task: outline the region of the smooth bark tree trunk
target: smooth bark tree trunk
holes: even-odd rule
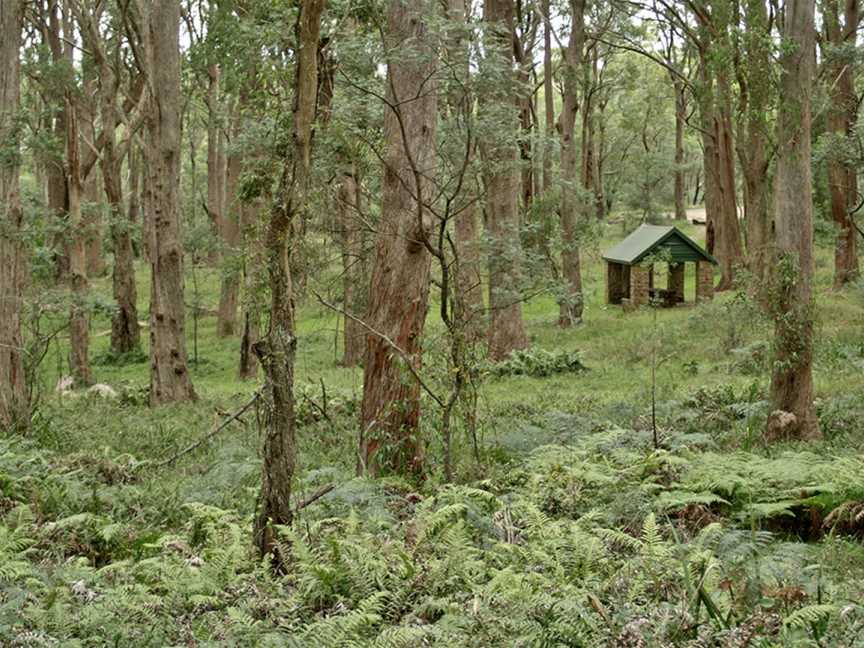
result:
[[[118,101],[119,80],[110,52],[106,51],[107,42],[99,31],[98,17],[88,16],[88,20],[81,19],[81,30],[85,44],[91,52],[98,71],[98,79],[96,83],[97,101],[101,124],[101,155],[99,159],[104,190],[109,212],[109,229],[112,241],[114,260],[112,275],[112,286],[116,309],[112,317],[111,338],[111,350],[117,354],[126,354],[138,348],[140,341],[140,332],[137,309],[137,289],[134,272],[134,253],[132,241],[132,229],[137,218],[140,166],[136,148],[129,143],[129,154],[130,195],[128,214],[124,213],[123,196],[122,167],[125,151],[118,144],[116,131],[123,121]],[[136,91],[143,91],[143,84],[139,84]],[[95,141],[95,133],[90,132],[91,141]]]
[[[454,303],[458,303],[460,334],[469,344],[482,340],[485,329],[485,309],[481,271],[482,267],[477,202],[480,191],[470,165],[475,161],[476,149],[473,142],[466,165],[469,170],[463,180],[463,205],[454,217],[455,247],[452,271],[454,278]],[[466,129],[472,129],[475,105],[470,66],[471,58],[470,44],[466,38],[465,27],[468,19],[465,0],[449,0],[449,18],[456,27],[456,36],[448,45],[460,80],[449,94],[448,99],[451,116],[459,116]],[[466,137],[475,137],[474,132],[465,132]],[[535,179],[535,186],[540,176],[537,172]]]
[[[579,82],[582,71],[585,36],[584,27],[584,0],[571,0],[572,30],[566,52],[563,73],[564,98],[560,119],[561,139],[561,171],[563,182],[560,208],[562,247],[562,270],[567,292],[560,300],[559,325],[565,327],[581,322],[584,304],[582,292],[582,284],[578,229],[584,199],[580,194],[581,187],[575,129],[576,119],[579,108],[578,94]]]
[[[147,29],[148,73],[153,92],[147,117],[148,135],[145,151],[147,171],[146,206],[150,212],[150,254],[151,276],[150,330],[150,405],[154,406],[195,399],[196,395],[188,368],[185,333],[184,267],[179,204],[181,124],[179,25],[180,9],[178,0],[155,0],[150,6]]]
[[[51,155],[46,167],[48,184],[47,188],[48,210],[52,220],[49,236],[54,257],[54,279],[63,282],[69,276],[70,264],[68,248],[69,236],[67,213],[68,205],[66,168],[63,151],[57,150]],[[58,0],[48,0],[42,15],[42,39],[50,53],[50,62],[56,69],[71,72],[74,63],[73,52],[75,37],[73,31],[71,17],[65,9],[61,12]],[[47,96],[50,108],[53,136],[54,141],[60,144],[57,149],[65,148],[67,122],[65,88],[64,82],[51,85]]]
[[[828,129],[839,142],[853,137],[857,120],[858,100],[855,88],[855,48],[860,20],[858,0],[829,0],[823,12],[826,37],[834,51],[830,52],[827,63],[830,103],[828,114]],[[852,221],[852,211],[856,208],[858,200],[857,168],[854,162],[845,156],[836,154],[828,160],[828,171],[832,219],[837,229],[834,260],[834,287],[839,288],[857,279],[859,275],[858,250],[858,233]],[[842,25],[840,18],[841,10],[844,16]]]
[[[217,334],[221,337],[233,336],[237,331],[237,316],[241,275],[237,256],[239,252],[240,242],[240,213],[241,207],[238,193],[238,187],[243,161],[241,152],[235,147],[227,157],[223,204],[223,213],[221,223],[222,254],[223,262],[219,304],[217,314]],[[244,106],[237,104],[232,121],[232,137],[237,138],[240,133],[240,115]]]
[[[481,152],[484,158],[484,176],[487,218],[489,281],[489,305],[488,356],[494,361],[505,359],[511,352],[529,346],[522,318],[521,276],[522,254],[520,234],[519,192],[520,182],[517,139],[519,131],[520,98],[513,69],[513,23],[514,9],[512,0],[488,0],[484,5],[484,16],[489,34],[486,43],[486,64],[496,79],[495,84],[479,94],[479,109],[501,119],[501,131],[495,138],[481,143]]]
[[[687,209],[685,183],[685,157],[684,136],[686,124],[686,112],[687,108],[686,97],[686,89],[683,81],[673,77],[673,86],[675,101],[675,138],[674,161],[674,190],[675,220],[687,221]]]
[[[112,274],[112,287],[117,309],[112,317],[111,348],[114,353],[121,354],[128,353],[138,348],[140,343],[140,327],[138,322],[137,301],[137,289],[134,270],[134,253],[131,234],[137,209],[137,179],[140,174],[138,156],[133,147],[129,152],[129,173],[130,177],[129,212],[124,216],[121,172],[122,158],[118,158],[115,149],[115,144],[106,142],[106,147],[103,153],[103,180],[110,211],[110,230],[114,252],[114,264]]]
[[[746,28],[742,36],[743,52],[740,62],[736,61],[739,91],[739,122],[738,155],[743,173],[743,196],[748,268],[754,279],[753,286],[758,287],[763,285],[766,275],[770,230],[769,204],[770,196],[768,173],[769,165],[768,119],[771,108],[772,92],[772,82],[764,73],[771,65],[770,38],[767,11],[765,0],[746,0],[744,21]]]
[[[207,69],[209,81],[206,100],[208,110],[207,189],[207,213],[210,220],[213,244],[207,260],[215,266],[221,259],[221,248],[223,244],[222,234],[226,196],[226,159],[224,153],[224,134],[222,124],[222,116],[220,92],[221,68],[216,64],[211,64]]]
[[[353,166],[341,175],[337,197],[338,224],[342,262],[343,304],[346,311],[361,319],[365,317],[368,304],[368,277],[365,247],[365,226],[359,216],[362,212],[361,202],[362,194]],[[366,330],[354,319],[346,316],[344,324],[343,338],[344,346],[343,355],[340,365],[348,367],[358,366],[362,360],[366,346]]]
[[[237,376],[242,380],[256,379],[258,371],[258,362],[254,350],[254,346],[260,338],[260,310],[258,294],[258,274],[257,269],[263,266],[260,238],[258,234],[258,220],[262,211],[260,198],[240,205],[240,225],[244,255],[242,275],[243,288],[241,324],[240,356]]]
[[[276,200],[271,210],[266,242],[266,257],[271,297],[270,323],[267,336],[255,344],[254,349],[265,371],[268,403],[267,427],[264,433],[261,489],[253,529],[255,544],[260,554],[272,556],[277,565],[283,565],[288,556],[277,555],[274,525],[290,525],[293,519],[291,495],[297,455],[295,432],[293,378],[296,340],[295,336],[290,248],[298,242],[292,239],[292,221],[301,218],[306,205],[318,79],[317,51],[324,0],[309,0],[301,5],[296,27],[298,49],[294,90],[293,123],[292,127],[293,155],[285,161]]]
[[[103,275],[105,270],[102,239],[102,198],[97,169],[87,170],[82,187],[82,224],[85,241],[85,264],[87,277],[97,277]],[[98,81],[93,76],[90,65],[84,66],[83,98],[78,98],[76,102],[81,113],[78,124],[82,139],[83,151],[89,146],[84,142],[97,143],[97,136],[94,123],[98,109],[97,101],[93,98],[98,96]]]
[[[386,466],[398,472],[423,473],[423,443],[419,436],[420,384],[406,372],[405,362],[419,370],[422,351],[421,345],[428,304],[431,257],[424,243],[431,232],[432,218],[424,204],[431,196],[432,188],[429,178],[434,177],[436,161],[437,99],[435,84],[436,52],[425,16],[434,9],[426,0],[390,0],[387,13],[386,42],[388,60],[387,77],[387,101],[396,108],[385,107],[384,131],[386,143],[381,217],[370,286],[368,324],[377,334],[367,331],[360,436],[360,472],[376,475]]]
[[[543,81],[545,128],[546,141],[544,146],[543,159],[543,191],[547,192],[551,189],[553,182],[553,143],[555,136],[554,96],[554,85],[552,59],[552,30],[549,0],[541,0],[541,9],[543,13],[544,29]]]
[[[0,5],[0,150],[2,154],[0,158],[0,427],[9,430],[23,430],[29,424],[29,395],[25,375],[24,359],[25,353],[22,329],[22,314],[24,302],[24,292],[28,274],[27,251],[23,237],[24,217],[20,196],[20,125],[18,121],[20,108],[20,49],[23,24],[23,2],[16,0],[4,0]]]
[[[722,276],[717,291],[732,288],[735,270],[743,260],[740,227],[738,222],[735,178],[734,137],[732,127],[732,93],[730,79],[723,60],[711,55],[715,47],[728,46],[726,5],[712,5],[713,10],[709,17],[700,12],[696,15],[700,23],[698,48],[699,52],[699,81],[698,98],[702,131],[705,186],[704,190],[707,225],[706,239],[709,243],[709,250],[719,261]]]
[[[69,271],[68,280],[71,291],[70,322],[70,342],[69,363],[71,374],[77,386],[87,386],[92,384],[92,375],[89,363],[89,311],[87,302],[89,293],[89,284],[86,265],[86,225],[82,212],[82,199],[83,189],[80,150],[80,133],[78,125],[78,110],[70,95],[66,105],[67,123],[66,135],[67,193],[68,191]]]
[[[780,56],[781,80],[777,121],[777,157],[774,195],[776,230],[776,256],[774,282],[775,294],[771,296],[775,326],[774,357],[770,391],[773,411],[769,417],[766,432],[767,439],[788,438],[813,439],[821,437],[813,399],[813,308],[812,281],[814,268],[813,244],[811,153],[811,97],[814,62],[814,0],[786,0],[783,39],[785,45]]]
[[[98,174],[94,171],[88,178],[83,187],[84,211],[84,226],[86,234],[85,248],[86,268],[88,277],[101,277],[105,272],[106,265],[103,250],[102,231],[103,226],[102,207],[102,197],[100,189]]]

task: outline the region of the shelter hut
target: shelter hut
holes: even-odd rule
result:
[[[713,299],[714,290],[712,265],[717,265],[716,259],[691,239],[674,226],[660,226],[643,224],[602,256],[607,264],[607,285],[606,304],[628,303],[634,306],[646,305],[651,298],[667,307],[685,302],[684,293],[686,264],[692,262],[696,269],[696,301],[701,302]],[[653,258],[669,262],[667,286],[664,290],[654,285],[654,263],[646,263]]]

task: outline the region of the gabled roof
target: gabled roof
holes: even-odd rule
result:
[[[607,251],[603,256],[604,260],[627,265],[635,265],[651,254],[656,252],[668,255],[669,259],[674,262],[707,261],[717,265],[717,260],[691,239],[674,226],[660,226],[643,224],[619,243]]]

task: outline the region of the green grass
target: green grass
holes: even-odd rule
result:
[[[420,485],[392,477],[373,482],[353,479],[362,370],[340,368],[336,316],[309,298],[299,303],[296,380],[299,414],[300,469],[296,489],[310,492],[330,481],[340,485],[335,493],[306,510],[292,539],[298,561],[284,579],[273,579],[255,562],[249,535],[259,480],[260,435],[255,412],[172,465],[153,467],[205,434],[260,384],[236,380],[239,339],[216,337],[214,316],[201,317],[198,324],[198,364],[191,366],[199,401],[150,410],[146,328],[141,361],[118,365],[94,362],[94,378],[119,389],[121,401],[77,395],[58,397],[52,385],[65,372],[65,340],[53,346],[41,369],[48,389],[28,439],[0,438],[0,583],[27,582],[26,595],[0,587],[0,643],[27,630],[58,638],[65,645],[280,645],[285,635],[300,637],[292,645],[417,645],[415,636],[427,636],[430,645],[503,645],[522,636],[524,645],[622,645],[630,622],[647,618],[648,645],[686,645],[694,608],[699,626],[727,632],[704,608],[691,578],[699,561],[709,560],[704,593],[737,627],[758,627],[764,614],[789,622],[766,646],[854,645],[816,641],[830,628],[836,638],[855,636],[856,611],[840,616],[841,606],[863,597],[864,550],[853,523],[830,532],[818,526],[839,505],[864,501],[859,455],[864,450],[864,291],[858,286],[831,291],[832,249],[826,240],[817,249],[816,405],[826,440],[765,446],[759,437],[767,412],[769,324],[742,292],[719,293],[713,303],[628,313],[604,304],[603,250],[622,236],[620,225],[607,226],[602,239],[584,251],[585,323],[566,330],[557,326],[557,305],[548,293],[524,303],[523,315],[532,346],[549,351],[577,351],[588,371],[535,376],[487,377],[479,388],[483,465],[475,465],[463,425],[456,425],[457,480],[464,486],[449,488],[441,485],[439,418],[431,399],[423,399],[430,479]],[[425,370],[437,386],[443,361],[443,328],[431,307],[425,341]],[[218,270],[196,268],[197,302],[215,311],[219,290]],[[92,316],[91,359],[104,358],[110,344],[110,321],[104,312]],[[657,415],[663,449],[651,448],[651,356],[657,357]],[[138,265],[139,319],[146,320],[149,271]],[[93,293],[110,303],[110,277],[93,280]],[[322,403],[322,382],[327,390],[329,420],[318,415],[307,399]],[[85,606],[73,589],[82,583],[101,594]],[[322,293],[338,284],[329,272],[311,279]],[[387,643],[381,637],[409,633],[416,643]],[[501,542],[512,518],[518,543]],[[186,303],[196,301],[187,267]],[[742,585],[730,600],[723,579]],[[193,318],[187,317],[187,341],[191,361]],[[694,296],[692,267],[688,272],[687,298]],[[684,231],[701,240],[701,229],[687,225]],[[205,569],[190,568],[189,560],[202,559]],[[605,622],[589,597],[609,614]]]

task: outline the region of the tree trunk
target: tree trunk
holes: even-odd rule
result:
[[[223,264],[217,322],[217,334],[221,337],[233,336],[236,332],[237,324],[237,315],[241,275],[237,257],[240,244],[240,202],[237,192],[243,162],[241,153],[235,147],[227,158],[223,205],[223,213],[221,221],[221,236],[223,248]],[[232,137],[237,138],[240,133],[240,115],[245,106],[237,105],[232,125]]]
[[[765,0],[747,0],[745,7],[745,23],[743,61],[743,65],[738,64],[739,95],[741,99],[738,152],[743,174],[743,194],[749,271],[753,276],[755,286],[762,286],[766,276],[766,260],[768,252],[770,231],[768,169],[768,116],[770,112],[772,95],[771,82],[764,73],[771,66],[769,28]]]
[[[260,338],[260,312],[258,292],[258,274],[255,270],[263,265],[260,240],[258,233],[258,221],[261,211],[260,198],[240,205],[240,224],[244,255],[243,268],[242,326],[238,375],[241,380],[253,379],[257,377],[258,363],[254,350],[254,346]]]
[[[58,150],[51,154],[47,166],[47,182],[48,212],[52,218],[51,231],[49,236],[54,258],[55,280],[62,281],[69,277],[70,265],[68,248],[69,236],[67,217],[68,205],[66,168],[64,162],[64,154]],[[58,0],[49,0],[45,6],[42,18],[42,39],[50,53],[50,63],[60,73],[72,74],[74,62],[73,51],[75,37],[68,12],[58,13]],[[65,82],[60,82],[52,85],[47,95],[51,117],[54,142],[66,145],[66,117]]]
[[[718,210],[714,219],[715,239],[715,254],[720,264],[721,278],[716,290],[730,289],[733,285],[735,269],[743,262],[743,254],[737,208],[735,174],[734,138],[731,117],[731,90],[728,75],[724,74],[718,75],[718,108],[714,115],[715,119],[714,128],[716,143],[717,162],[715,167],[717,186]]]
[[[130,147],[129,158],[130,190],[128,215],[124,218],[122,199],[122,182],[121,173],[122,159],[117,157],[112,143],[110,147],[106,141],[106,148],[103,152],[103,180],[111,216],[110,230],[114,252],[114,263],[112,275],[112,287],[117,309],[112,318],[111,349],[114,353],[121,354],[128,353],[138,348],[140,341],[140,328],[138,323],[137,302],[137,289],[134,270],[134,254],[131,233],[134,222],[134,215],[137,210],[137,178],[139,174],[138,154]]]
[[[298,45],[293,110],[293,157],[284,163],[278,194],[271,210],[267,241],[267,264],[271,296],[270,324],[267,336],[255,345],[255,351],[266,373],[266,386],[268,398],[268,417],[263,446],[262,483],[253,531],[256,545],[261,555],[272,555],[278,565],[288,558],[277,554],[273,525],[290,525],[293,518],[291,496],[296,460],[293,379],[296,340],[295,336],[290,252],[289,240],[292,236],[292,221],[300,218],[306,207],[306,196],[310,167],[312,128],[315,112],[318,77],[317,50],[324,0],[309,0],[301,5],[296,27]]]
[[[458,303],[460,313],[459,324],[464,330],[459,334],[464,336],[466,342],[476,342],[482,340],[485,327],[485,310],[481,272],[480,235],[476,202],[480,193],[474,174],[469,171],[463,180],[464,188],[463,208],[453,218],[455,222],[455,251],[453,267],[454,285],[454,303]],[[471,56],[470,45],[465,36],[464,27],[468,19],[465,0],[449,0],[449,18],[456,26],[456,38],[448,44],[453,61],[458,66],[456,73],[461,75],[447,98],[452,116],[461,116],[464,124],[471,124],[475,107],[474,94],[471,89],[472,82],[470,64]],[[467,166],[473,163],[476,149],[472,147]],[[540,175],[536,173],[535,186]],[[545,233],[541,231],[537,235],[543,237]]]
[[[827,56],[830,107],[828,113],[828,129],[836,139],[835,151],[845,151],[845,145],[841,144],[853,137],[857,119],[858,101],[855,89],[855,49],[857,30],[860,20],[857,0],[829,0],[823,13],[827,39],[833,49]],[[857,232],[851,220],[858,199],[857,170],[853,161],[847,156],[835,153],[828,160],[828,170],[832,219],[836,225],[834,287],[839,288],[859,277],[859,267],[857,249]],[[840,24],[840,11],[845,3],[844,24]]]
[[[766,435],[768,439],[785,438],[813,439],[821,437],[813,400],[813,298],[812,293],[813,245],[811,154],[811,99],[814,59],[814,0],[787,0],[785,7],[783,42],[790,44],[783,48],[780,59],[781,72],[780,101],[777,119],[777,158],[774,193],[776,228],[775,294],[771,296],[775,323],[774,359],[771,386],[772,413],[769,417]]]
[[[185,314],[183,260],[179,204],[180,154],[180,71],[179,26],[180,9],[178,0],[155,0],[151,5],[148,26],[148,74],[153,90],[147,122],[149,133],[146,146],[147,184],[147,207],[150,212],[150,246],[151,284],[150,328],[150,405],[154,406],[195,399],[196,395],[188,369],[185,334]]]
[[[554,85],[552,59],[552,31],[549,0],[542,0],[540,9],[543,13],[544,29],[544,52],[543,61],[544,81],[543,86],[544,98],[545,131],[546,139],[543,156],[543,192],[550,191],[553,181],[553,143],[555,135],[554,98]]]
[[[338,189],[337,200],[338,225],[342,260],[343,304],[346,311],[360,318],[365,317],[368,301],[368,276],[366,265],[364,239],[365,227],[359,216],[361,212],[361,189],[352,164],[352,170],[343,173]],[[341,366],[351,367],[359,365],[365,351],[366,331],[356,320],[346,317],[344,324],[344,348]]]
[[[493,140],[481,142],[481,151],[484,157],[484,178],[486,195],[489,278],[489,326],[488,337],[489,357],[496,361],[506,358],[511,352],[529,346],[523,323],[520,291],[522,254],[520,237],[518,148],[516,142],[519,130],[520,99],[513,70],[513,22],[514,10],[512,0],[488,0],[484,5],[484,16],[488,31],[486,63],[492,75],[498,78],[492,87],[481,93],[479,109],[490,115],[500,116],[502,133]]]
[[[710,56],[717,47],[729,47],[727,29],[729,20],[726,11],[728,7],[718,4],[710,16],[711,23],[705,22],[706,14],[697,14],[700,23],[699,58],[699,70],[700,86],[698,96],[703,144],[703,161],[705,173],[705,201],[707,228],[706,238],[713,241],[712,249],[707,250],[718,258],[721,270],[721,281],[716,290],[724,290],[732,287],[735,268],[741,263],[743,256],[740,230],[737,215],[735,176],[734,141],[731,118],[732,89],[723,58]]]
[[[431,257],[424,243],[432,227],[431,216],[423,204],[431,195],[436,159],[437,99],[434,77],[436,54],[424,16],[429,7],[425,0],[391,0],[388,7],[386,42],[388,59],[387,98],[393,108],[385,108],[384,132],[386,144],[381,217],[370,291],[368,321],[372,329],[386,337],[404,353],[404,357],[380,335],[369,333],[366,338],[360,444],[360,470],[376,476],[385,464],[397,471],[421,473],[423,469],[423,445],[419,436],[420,386],[416,380],[406,376],[405,361],[418,370],[421,360],[421,345],[428,303]]]
[[[213,245],[208,256],[209,262],[214,265],[218,264],[221,258],[223,220],[226,197],[226,167],[224,151],[224,136],[221,120],[220,91],[219,87],[221,74],[220,66],[212,63],[207,69],[209,80],[206,101],[209,115],[207,133],[208,137],[207,164],[207,211],[211,226]]]
[[[95,169],[85,171],[86,176],[83,180],[82,194],[83,202],[82,225],[85,244],[85,265],[88,278],[104,275],[105,267],[102,240],[102,202],[98,174]],[[76,102],[81,113],[78,123],[79,130],[82,136],[82,142],[96,143],[97,139],[94,125],[95,115],[98,109],[97,102],[91,98],[98,94],[97,81],[92,75],[91,66],[84,66],[83,98],[79,98]]]
[[[684,168],[685,160],[684,136],[686,124],[686,89],[683,81],[677,78],[673,78],[673,86],[675,98],[675,139],[674,162],[674,186],[675,220],[687,221],[687,213],[685,183],[685,172]]]
[[[80,152],[80,135],[78,125],[78,110],[72,99],[71,92],[66,104],[67,123],[66,136],[67,190],[68,194],[69,268],[68,280],[71,291],[72,302],[70,308],[70,348],[69,363],[72,376],[77,386],[87,386],[93,383],[89,362],[89,316],[87,303],[89,288],[86,267],[86,241],[87,235],[82,212],[82,195],[83,191]]]
[[[0,163],[0,427],[9,430],[26,428],[29,422],[28,390],[25,378],[24,359],[24,343],[21,326],[25,286],[28,274],[27,255],[23,237],[24,217],[19,190],[20,156],[19,150],[20,126],[18,122],[20,107],[20,48],[23,23],[23,2],[16,0],[4,0],[0,5],[0,144],[3,154]]]
[[[580,187],[575,126],[579,106],[578,95],[579,80],[582,69],[585,36],[584,29],[584,0],[571,0],[572,24],[570,39],[565,55],[564,76],[564,92],[562,112],[560,117],[561,139],[561,171],[563,181],[560,211],[562,234],[562,270],[567,292],[560,303],[559,326],[567,327],[581,321],[584,304],[582,289],[581,267],[578,234],[577,230],[583,199],[580,195]]]

